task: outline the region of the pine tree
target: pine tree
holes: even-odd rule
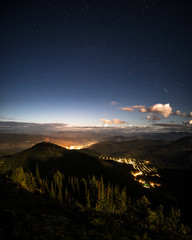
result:
[[[36,190],[37,186],[36,181],[32,173],[33,172],[25,172],[26,183],[26,187],[29,191],[33,191],[32,192]]]
[[[44,192],[48,194],[49,194],[49,188],[47,179],[45,179],[44,182]]]
[[[38,169],[38,164],[36,162],[36,173],[35,178],[37,182],[38,184],[40,180],[39,167]]]
[[[88,180],[89,184],[89,192],[90,196],[91,206],[95,207],[96,206],[97,198],[97,182],[94,174],[91,179],[90,177]]]
[[[15,183],[19,184],[23,187],[26,187],[26,175],[22,167],[17,167],[19,168],[16,168],[13,172],[11,176],[11,180]]]
[[[57,199],[61,202],[63,201],[62,191],[61,186],[59,186]]]
[[[76,178],[76,192],[79,197],[80,193],[80,189],[79,184],[79,180],[80,179]]]
[[[114,213],[115,209],[114,200],[114,193],[113,184],[110,189],[110,193],[109,204],[109,209],[108,207],[109,211],[110,212]]]
[[[100,207],[102,211],[106,211],[107,210],[106,199],[105,188],[103,178],[101,175],[101,179],[100,184],[101,182],[100,191],[100,204],[101,206]]]
[[[55,198],[56,197],[55,194],[54,188],[53,181],[51,181],[51,186],[50,193],[49,193],[52,198]]]
[[[86,205],[87,191],[87,189],[88,185],[86,179],[82,178],[81,181],[80,193],[81,197],[80,195],[82,205]]]
[[[67,187],[65,189],[65,202],[68,203],[68,199],[69,195]]]
[[[120,200],[119,211],[121,213],[126,211],[127,209],[127,198],[126,187],[124,187],[121,192],[120,196]]]
[[[90,208],[91,207],[90,198],[89,189],[86,195],[86,204],[87,208]]]
[[[106,205],[106,201],[105,188],[103,180],[103,179],[102,175],[100,181],[98,181],[98,185],[97,198],[96,209],[99,211],[106,211],[107,207]]]
[[[126,187],[125,187],[120,191],[119,185],[115,185],[114,193],[113,197],[114,195],[113,210],[117,213],[121,213],[126,211],[127,209],[127,198]]]
[[[58,188],[61,187],[62,189],[63,183],[62,182],[64,178],[64,174],[60,173],[58,169],[56,173],[55,172],[53,176],[55,187],[55,188],[58,187]]]
[[[150,208],[149,209],[150,203],[147,197],[145,195],[143,196],[138,200],[137,199],[137,203],[136,207],[137,205],[136,211],[139,215],[141,220],[141,225],[144,226],[145,224],[145,222],[149,214]]]
[[[107,188],[106,196],[107,200],[107,203],[109,203],[110,197],[111,188],[110,187],[110,183],[109,181]]]
[[[101,192],[100,187],[101,189],[100,181],[98,181],[98,187],[97,192],[97,196],[96,209],[97,210],[99,211],[101,207],[100,203],[101,199],[100,192]]]

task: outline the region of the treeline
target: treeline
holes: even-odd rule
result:
[[[58,170],[54,174],[51,180],[43,179],[40,176],[38,166],[37,164],[35,176],[30,172],[24,171],[22,167],[18,167],[10,173],[8,177],[11,181],[32,192],[37,191],[43,194],[48,195],[52,198],[56,199],[61,203],[71,207],[79,207],[83,209],[87,209],[102,213],[103,214],[116,214],[127,217],[130,226],[136,226],[140,229],[142,229],[154,238],[161,239],[191,239],[191,236],[189,235],[190,229],[180,222],[180,210],[176,210],[172,208],[169,214],[165,214],[164,211],[163,206],[159,206],[156,210],[151,208],[148,198],[144,196],[137,200],[132,202],[130,197],[127,194],[126,187],[121,188],[117,185],[105,184],[102,176],[98,179],[94,176],[88,176],[87,179],[74,176],[66,176]]]
[[[53,174],[52,180],[43,179],[40,177],[38,165],[36,165],[36,171],[35,176],[30,172],[24,171],[22,167],[18,167],[10,173],[8,177],[10,180],[31,192],[38,191],[71,206],[78,206],[82,208],[95,209],[95,210],[113,213],[122,213],[126,211],[128,207],[128,199],[127,194],[126,187],[120,189],[119,185],[111,185],[110,182],[105,186],[102,175],[99,180],[94,176],[88,176],[88,179],[83,178],[79,179],[78,177],[74,176],[66,176],[58,170]]]

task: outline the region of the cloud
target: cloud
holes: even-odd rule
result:
[[[135,109],[140,109],[140,110],[145,108],[145,106],[141,105],[135,105],[133,106],[129,106],[121,108],[120,107],[121,110],[131,112],[137,110]]]
[[[149,115],[145,118],[149,120],[156,121],[161,120],[161,118],[160,117],[156,115],[152,116]]]
[[[115,101],[111,101],[110,105],[111,103],[111,106],[118,105],[119,103]]]
[[[156,104],[152,106],[147,109],[148,111],[149,112],[156,113],[161,115],[166,118],[170,116],[172,112],[172,106],[171,108],[169,102],[168,104],[164,104],[164,105],[160,103],[159,103],[157,104]]]
[[[140,112],[143,113],[147,113],[148,111],[145,107],[141,107],[143,108],[140,108]]]
[[[111,121],[107,119],[101,119],[99,120],[105,124],[112,124],[112,121]]]
[[[188,120],[190,121],[184,121],[183,124],[188,126],[192,126],[192,120]]]
[[[183,124],[179,124],[165,123],[154,123],[153,126],[156,127],[160,127],[162,131],[163,129],[169,132],[176,131],[176,132],[181,131],[191,131],[192,129],[192,125],[188,124],[185,121]]]
[[[127,122],[117,119],[113,119],[113,124],[125,124]]]
[[[118,119],[113,119],[112,121],[107,119],[101,119],[99,120],[105,124],[124,124],[127,122],[123,121],[122,121]]]
[[[145,108],[145,106],[143,105],[135,105],[131,107],[133,108],[140,109]]]
[[[43,124],[37,123],[24,122],[8,121],[0,121],[0,133],[4,132],[9,133],[41,133],[52,132],[56,132],[65,128],[69,125],[66,124],[60,123],[41,123]]]
[[[123,107],[125,108],[121,108],[121,110],[131,112],[136,110],[131,107]]]
[[[147,107],[143,105],[138,105],[130,106],[119,108],[120,109],[124,111],[131,112],[135,111],[139,111],[141,113],[149,113],[146,117],[146,119],[154,121],[160,120],[163,119],[156,115],[151,115],[153,114],[157,114],[163,116],[164,118],[168,118],[170,116],[178,116],[187,118],[192,117],[192,112],[188,113],[182,112],[179,110],[178,110],[175,112],[172,111],[172,108],[169,103],[165,104],[159,103],[157,104],[155,104],[149,107]],[[191,127],[191,125],[190,121],[186,121],[185,124],[190,125]]]
[[[184,126],[182,124],[178,124],[168,123],[154,123],[153,126],[167,127],[179,127]]]
[[[161,115],[166,118],[170,116],[172,113],[172,108],[169,103],[165,104],[158,103],[158,104],[153,105],[147,108],[146,106],[142,105],[137,105],[125,107],[121,108],[121,110],[130,112],[134,111],[138,109],[140,111],[138,112],[145,113],[155,113]],[[156,116],[155,118],[157,118]]]
[[[17,119],[15,118],[10,118],[0,115],[0,120],[5,121],[12,121]]]
[[[181,111],[179,110],[177,110],[176,113],[177,116],[181,116]]]
[[[186,117],[184,118],[192,117],[192,112],[191,112],[188,114],[184,112],[182,112],[179,110],[175,111],[177,112],[172,112],[172,115]]]

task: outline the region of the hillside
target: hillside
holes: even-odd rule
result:
[[[1,158],[2,168],[0,183],[1,195],[0,199],[2,208],[0,212],[0,217],[4,219],[0,234],[1,239],[6,239],[7,235],[11,239],[107,239],[124,239],[128,236],[132,239],[145,239],[147,235],[151,239],[163,239],[167,235],[167,239],[171,239],[172,235],[176,237],[178,233],[172,227],[168,228],[166,226],[176,220],[177,228],[181,235],[185,234],[185,230],[180,223],[180,218],[179,211],[173,209],[170,215],[165,213],[170,211],[171,206],[182,208],[185,221],[190,225],[190,217],[189,204],[192,200],[185,201],[186,192],[182,190],[182,183],[175,193],[175,172],[170,172],[162,171],[162,177],[163,187],[147,189],[142,187],[133,177],[131,173],[134,170],[132,165],[120,163],[110,160],[102,160],[97,157],[97,153],[91,149],[75,150],[68,150],[57,145],[50,143],[42,142],[22,152]],[[150,146],[150,141],[143,142],[139,145],[145,147]],[[164,215],[162,224],[158,223],[163,213]],[[165,210],[159,207],[160,204],[164,204]],[[155,147],[159,146],[160,142],[156,142]],[[37,175],[37,165],[39,170]],[[177,176],[181,172],[176,172]],[[183,177],[185,172],[180,175]]]
[[[155,209],[151,205],[150,201],[144,196],[132,203],[128,203],[126,212],[113,214],[109,212],[101,211],[97,211],[90,209],[69,205],[64,202],[62,203],[57,200],[45,195],[34,192],[30,192],[18,185],[0,180],[0,200],[1,204],[0,213],[1,224],[0,239],[2,240],[13,239],[18,240],[22,239],[39,240],[87,240],[99,240],[131,239],[135,240],[152,239],[160,240],[163,239],[170,240],[191,239],[189,228],[182,223],[179,214],[179,210],[174,210],[167,212],[161,207]]]
[[[42,176],[43,177],[49,178],[58,170],[68,175],[72,176],[85,177],[93,175],[100,177],[101,175],[104,177],[105,181],[109,181],[123,185],[127,185],[130,189],[130,191],[136,194],[143,190],[141,186],[136,182],[135,182],[131,173],[133,169],[132,165],[123,164],[119,164],[113,161],[105,161],[101,160],[94,156],[90,156],[90,150],[68,150],[55,144],[42,142],[25,151],[5,157],[1,157],[0,159],[3,163],[3,167],[6,168],[14,169],[20,166],[22,166],[24,170],[35,172],[36,164],[37,162]]]
[[[118,156],[128,154],[136,156],[137,155],[138,156],[144,151],[147,149],[157,149],[160,145],[160,147],[166,145],[171,142],[168,140],[134,140],[130,141],[126,141],[116,142],[108,141],[95,144],[90,147],[91,149],[96,151],[100,153],[100,154],[107,155]]]
[[[150,161],[158,167],[163,168],[187,168],[192,166],[192,137],[185,137],[175,141],[167,140],[137,140],[117,142],[104,142],[93,145],[90,148],[95,151],[105,156],[105,155],[115,157],[130,157],[138,159],[144,159]]]

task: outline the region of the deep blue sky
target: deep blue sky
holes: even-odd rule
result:
[[[1,25],[0,44],[1,48],[0,69],[0,121],[11,121],[45,123],[63,123],[81,126],[116,126],[137,125],[142,126],[157,123],[176,124],[191,123],[192,117],[192,21],[190,5],[185,1],[154,1],[150,0],[114,1],[98,1],[94,0],[80,1],[50,1],[29,1],[5,1],[1,9]],[[143,105],[143,111],[141,114],[141,105]],[[164,114],[168,109],[168,115]]]

